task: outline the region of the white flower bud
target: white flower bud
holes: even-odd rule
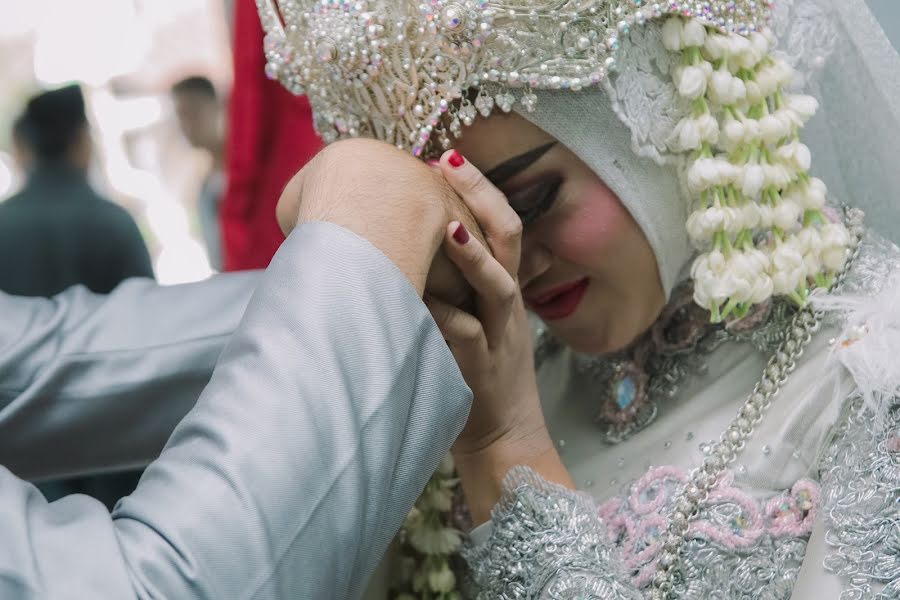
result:
[[[667,50],[675,52],[680,51],[683,47],[683,41],[684,21],[679,17],[671,17],[663,24],[662,33],[663,43]]]
[[[800,253],[805,254],[812,252],[816,253],[820,252],[822,246],[819,230],[813,227],[802,227],[793,237],[794,243]]]
[[[793,68],[785,61],[781,59],[776,59],[771,67],[773,75],[779,87],[784,87],[790,84],[794,75]]]
[[[778,81],[772,67],[765,67],[756,73],[755,82],[758,88],[758,94],[760,99],[770,97],[778,90]],[[748,98],[749,100],[750,92],[748,88]]]
[[[706,56],[710,59],[716,61],[721,59],[728,53],[730,46],[726,36],[716,33],[708,32],[706,36],[703,49]]]
[[[760,205],[751,202],[744,205],[739,209],[741,214],[740,220],[744,229],[754,230],[760,225],[761,214],[760,216]]]
[[[767,273],[770,267],[770,257],[764,252],[754,247],[743,250],[745,255],[750,262],[757,273]]]
[[[777,244],[770,257],[770,268],[775,271],[789,271],[801,267],[803,263],[803,257],[793,237],[789,237],[788,239]]]
[[[765,37],[769,43],[769,47],[774,48],[777,42],[777,38],[773,30],[768,27],[764,27],[761,32]]]
[[[714,144],[718,141],[720,131],[717,119],[708,113],[706,113],[695,119],[696,125],[702,141]]]
[[[706,27],[696,19],[689,19],[684,25],[682,32],[682,42],[685,47],[702,47],[705,42],[707,33],[706,31]]]
[[[718,69],[712,73],[709,83],[709,96],[712,101],[718,104],[725,106],[731,105],[737,102],[737,98],[732,95],[732,81],[734,78],[727,69]]]
[[[811,165],[811,154],[809,148],[804,144],[795,140],[776,149],[776,156],[790,168],[803,172],[808,171]]]
[[[732,183],[739,174],[739,169],[726,160],[714,158],[702,158],[695,161],[688,170],[687,175],[688,187],[696,193],[714,186],[720,186]]]
[[[745,130],[744,142],[749,144],[757,142],[761,140],[761,128],[758,120],[752,119],[746,119],[741,123],[743,123]]]
[[[749,37],[751,44],[760,56],[765,56],[770,51],[770,44],[767,38],[762,33],[754,32]]]
[[[749,104],[757,104],[763,100],[764,96],[758,82],[753,80],[744,81],[746,88],[746,99]]]
[[[429,586],[433,592],[442,593],[448,593],[454,590],[456,583],[455,576],[445,562],[438,570],[432,571],[428,575]]]
[[[708,253],[702,254],[694,261],[691,271],[694,284],[694,294],[695,300],[699,305],[709,308],[714,305],[719,305],[729,297],[729,291],[724,284],[727,265],[723,254],[718,249]]]
[[[848,255],[848,249],[844,247],[833,246],[824,249],[822,252],[821,257],[822,262],[826,269],[832,272],[839,272],[844,268]]]
[[[732,59],[737,66],[747,69],[754,69],[766,54],[766,52],[760,52],[758,48],[748,39],[738,34],[731,34],[732,51]]]
[[[410,543],[415,549],[424,554],[448,554],[458,549],[461,544],[460,534],[456,530],[440,527],[436,528],[424,525],[410,529],[409,534],[409,539]]]
[[[702,211],[694,211],[688,218],[686,222],[686,228],[691,242],[696,245],[701,246],[710,240],[708,233],[704,226]]]
[[[801,206],[807,210],[820,210],[826,205],[827,188],[823,181],[817,178],[813,178],[805,187],[800,190],[798,196],[801,200]]]
[[[759,120],[761,136],[763,141],[768,144],[773,144],[786,137],[790,134],[790,129],[785,126],[785,122],[777,117],[773,114],[769,114],[764,116]]]
[[[762,168],[764,173],[765,185],[779,188],[783,188],[791,182],[792,178],[792,173],[785,165],[776,164],[774,165],[763,165]]]
[[[822,262],[819,253],[810,252],[803,255],[804,261],[805,275],[807,278],[814,277],[822,271]]]
[[[773,214],[774,225],[780,229],[790,232],[798,228],[799,224],[799,219],[801,215],[801,210],[799,206],[793,202],[788,201],[783,199],[778,205],[774,207]]]
[[[706,76],[701,68],[696,66],[688,66],[680,71],[677,81],[678,92],[682,97],[693,100],[704,95],[706,90],[707,82]]]
[[[774,287],[772,278],[766,272],[760,272],[752,282],[752,287],[750,293],[750,297],[749,301],[754,304],[759,304],[768,300],[772,295]]]
[[[765,174],[761,166],[756,164],[750,164],[744,166],[742,174],[741,186],[743,195],[754,200],[758,198],[765,183]]]
[[[743,213],[741,210],[729,207],[723,207],[723,221],[722,226],[725,232],[734,235],[745,229],[743,222]]]
[[[821,240],[823,247],[847,247],[850,242],[850,236],[845,226],[841,223],[828,223],[821,228],[820,233]]]
[[[774,113],[776,118],[786,124],[786,127],[793,131],[796,128],[803,127],[804,121],[798,113],[788,108],[781,108]]]
[[[794,112],[805,122],[808,120],[817,112],[819,105],[818,101],[814,97],[807,95],[788,95],[785,99],[785,106]]]
[[[731,151],[740,144],[744,142],[745,132],[746,132],[744,124],[731,116],[728,115],[720,132],[719,143],[726,151]]]
[[[669,144],[670,148],[674,151],[679,152],[684,152],[699,149],[702,143],[701,134],[696,121],[692,118],[688,117],[681,120],[676,126],[672,133]]]

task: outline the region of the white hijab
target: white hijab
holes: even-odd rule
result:
[[[900,57],[863,0],[781,0],[777,4],[772,26],[779,40],[778,53],[797,69],[796,86],[820,101],[820,110],[803,131],[803,140],[812,150],[814,173],[829,185],[831,203],[855,205],[866,211],[869,226],[894,241],[900,241]],[[535,112],[519,114],[565,144],[614,191],[642,229],[655,254],[662,283],[667,295],[683,276],[692,252],[685,227],[688,207],[677,169],[667,154],[664,144],[682,109],[674,104],[675,92],[665,64],[671,58],[651,26],[634,29],[620,52],[619,68],[603,89],[595,87],[584,91],[539,91]]]

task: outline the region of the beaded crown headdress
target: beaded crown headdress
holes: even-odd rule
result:
[[[819,106],[814,98],[786,93],[794,70],[771,53],[776,40],[767,25],[774,5],[766,0],[674,0],[654,3],[638,0],[257,0],[266,39],[267,73],[296,94],[307,94],[314,110],[316,128],[327,143],[345,137],[375,137],[411,151],[415,156],[445,146],[479,115],[487,117],[495,110],[533,110],[538,90],[577,90],[604,82],[615,67],[620,44],[631,28],[663,20],[660,37],[665,50],[677,54],[679,65],[668,73],[679,101],[690,107],[669,133],[665,148],[682,166],[692,211],[686,225],[691,241],[700,252],[692,266],[695,302],[710,311],[713,322],[746,315],[751,307],[779,294],[805,305],[813,287],[828,288],[846,260],[849,235],[843,224],[827,216],[825,183],[810,176],[811,156],[798,133]]]
[[[536,101],[533,89],[579,89],[600,83],[615,64],[620,37],[633,27],[667,14],[691,15],[720,30],[749,33],[765,26],[770,4],[762,0],[680,0],[664,2],[629,0],[257,0],[266,36],[267,72],[296,94],[307,94],[315,110],[317,130],[327,142],[343,137],[366,136],[386,140],[419,155],[434,138],[446,147],[445,125],[455,135],[479,113],[486,117],[495,107],[508,113],[517,102],[528,111]],[[469,98],[466,91],[479,88],[477,96]]]

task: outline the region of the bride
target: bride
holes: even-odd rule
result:
[[[900,350],[897,308],[899,251],[862,225],[862,212],[837,203],[865,206],[871,223],[885,232],[897,215],[898,169],[888,168],[900,130],[900,61],[861,0],[726,0],[658,2],[631,0],[434,0],[421,2],[259,0],[270,75],[311,100],[323,138],[373,137],[407,149],[439,170],[472,212],[484,233],[484,243],[456,221],[448,225],[444,250],[477,292],[474,305],[457,306],[435,292],[425,299],[475,396],[473,413],[449,460],[429,483],[398,538],[389,576],[372,584],[372,597],[423,598],[895,598],[900,596],[900,373],[891,354]],[[462,544],[459,529],[473,529]]]

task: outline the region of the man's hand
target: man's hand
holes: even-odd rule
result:
[[[478,237],[482,237],[480,230],[466,207],[440,174],[405,152],[383,142],[365,139],[354,139],[335,143],[325,148],[290,181],[279,201],[277,215],[282,230],[287,234],[296,226],[305,222],[326,221],[342,226],[365,238],[388,256],[408,278],[421,296],[427,288],[430,294],[454,305],[468,305],[472,291],[441,249],[445,227],[450,220],[460,220]]]

